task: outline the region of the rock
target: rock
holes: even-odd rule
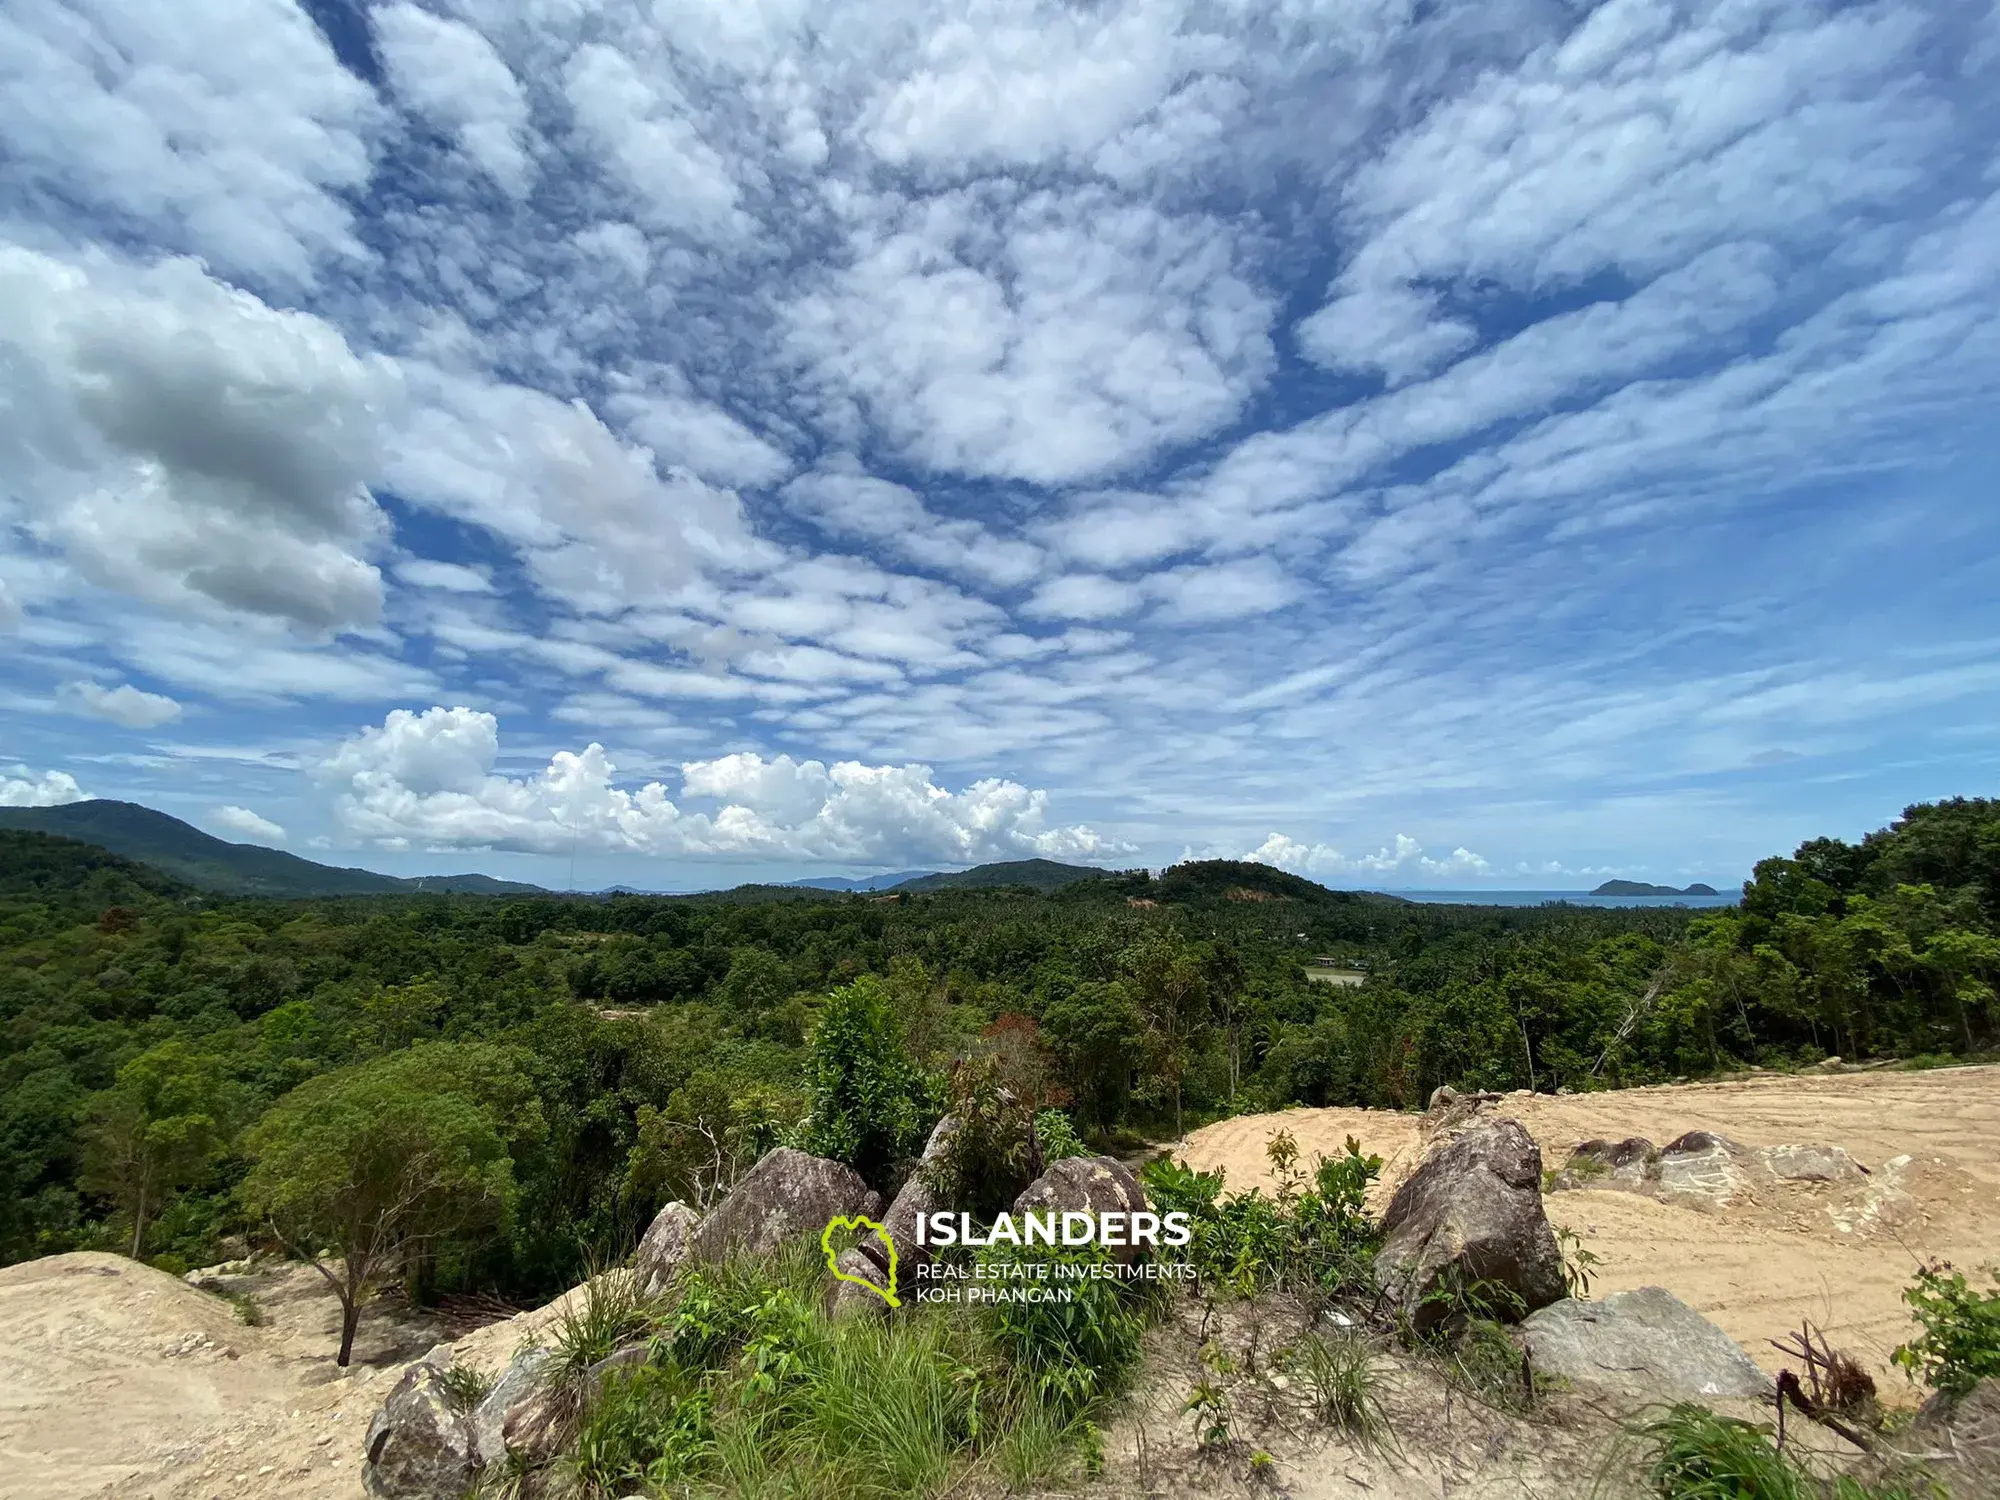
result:
[[[1763,1148],[1758,1154],[1766,1168],[1776,1177],[1786,1181],[1839,1183],[1859,1180],[1867,1174],[1842,1147],[1822,1144],[1788,1144]]]
[[[916,1168],[882,1218],[882,1227],[896,1248],[897,1267],[895,1294],[906,1302],[913,1298],[917,1268],[933,1259],[928,1249],[917,1241],[919,1220],[950,1207],[944,1192],[932,1184],[932,1170],[942,1156],[957,1125],[956,1117],[946,1114],[933,1129]],[[835,1263],[843,1273],[861,1276],[878,1286],[889,1286],[887,1258],[874,1236],[863,1236],[857,1245],[843,1252]],[[833,1315],[888,1312],[888,1303],[881,1297],[851,1283],[837,1280],[829,1294],[828,1307]]]
[[[690,1240],[693,1258],[714,1264],[736,1253],[767,1254],[793,1238],[809,1235],[816,1239],[832,1218],[858,1215],[879,1216],[881,1198],[846,1165],[781,1146],[766,1154],[702,1221]]]
[[[1434,1090],[1419,1127],[1420,1133],[1426,1139],[1454,1131],[1473,1120],[1485,1106],[1498,1101],[1502,1096],[1496,1092],[1484,1091],[1461,1093],[1445,1085]]]
[[[647,1363],[650,1355],[649,1341],[639,1341],[621,1346],[610,1354],[588,1366],[583,1377],[582,1386],[587,1399],[593,1399],[608,1377],[614,1374],[639,1368]]]
[[[502,1450],[532,1467],[551,1461],[565,1446],[575,1429],[581,1403],[578,1391],[539,1383],[527,1396],[510,1407],[502,1419]]]
[[[550,1351],[538,1345],[530,1345],[518,1351],[470,1418],[475,1462],[483,1467],[503,1462],[506,1456],[505,1421],[513,1408],[530,1398],[540,1387],[544,1371],[552,1359]]]
[[[1392,1199],[1384,1215],[1385,1240],[1375,1262],[1384,1285],[1392,1290],[1415,1332],[1426,1332],[1451,1314],[1449,1305],[1428,1299],[1435,1291],[1489,1281],[1513,1295],[1492,1311],[1511,1320],[1560,1299],[1565,1294],[1559,1245],[1543,1211],[1540,1188],[1541,1156],[1533,1140],[1517,1121],[1499,1119],[1476,1122],[1455,1138],[1432,1149]]]
[[[2000,1496],[2000,1378],[1987,1377],[1956,1398],[1940,1392],[1927,1399],[1899,1447],[1924,1455],[1937,1477],[1947,1481],[1951,1496]]]
[[[1617,1142],[1594,1139],[1582,1142],[1573,1148],[1563,1168],[1555,1177],[1551,1187],[1558,1190],[1594,1187],[1644,1192],[1651,1183],[1658,1154],[1650,1141],[1639,1137],[1629,1137]]]
[[[427,1358],[408,1367],[370,1423],[364,1442],[363,1488],[379,1500],[461,1500],[476,1478],[473,1427],[467,1416],[457,1409],[443,1381],[443,1367]]]
[[[668,1204],[657,1214],[642,1239],[634,1257],[633,1272],[635,1287],[642,1298],[660,1297],[671,1288],[690,1256],[692,1237],[700,1222],[698,1215],[686,1205],[677,1201]]]
[[[1745,1148],[1735,1142],[1707,1131],[1690,1131],[1661,1148],[1655,1167],[1659,1200],[1705,1211],[1725,1206],[1747,1189],[1747,1180],[1740,1164],[1747,1154]]]
[[[1519,1333],[1537,1372],[1652,1400],[1671,1401],[1766,1395],[1773,1382],[1726,1333],[1663,1289],[1648,1286],[1588,1302],[1566,1297],[1532,1314],[1522,1324]]]
[[[1046,1213],[1083,1212],[1093,1214],[1116,1212],[1128,1214],[1146,1209],[1147,1202],[1138,1181],[1124,1164],[1110,1156],[1064,1158],[1054,1163],[1015,1199],[1012,1212],[1018,1217],[1029,1212]],[[1130,1246],[1109,1248],[1112,1258],[1123,1264],[1135,1259],[1139,1251]]]
[[[1888,1159],[1858,1194],[1850,1193],[1844,1201],[1828,1205],[1828,1215],[1839,1233],[1869,1237],[1885,1229],[1896,1229],[1921,1217],[1921,1205],[1909,1189],[1920,1168],[1915,1159],[1907,1154]]]

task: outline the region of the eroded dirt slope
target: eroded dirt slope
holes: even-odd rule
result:
[[[1911,1328],[1901,1295],[1919,1258],[1943,1257],[1967,1268],[2000,1258],[2000,1067],[1982,1066],[1919,1072],[1862,1072],[1807,1076],[1763,1074],[1725,1081],[1569,1096],[1510,1094],[1492,1108],[1522,1121],[1554,1168],[1580,1140],[1643,1136],[1659,1146],[1690,1130],[1706,1130],[1752,1147],[1819,1142],[1843,1147],[1870,1175],[1852,1183],[1750,1183],[1724,1203],[1670,1203],[1598,1186],[1548,1195],[1551,1221],[1574,1230],[1600,1260],[1594,1289],[1601,1293],[1648,1285],[1662,1285],[1721,1325],[1770,1370],[1783,1360],[1767,1343],[1811,1317],[1840,1345],[1871,1361],[1886,1391],[1902,1388],[1902,1376],[1888,1373],[1888,1354]],[[1384,1198],[1420,1157],[1419,1116],[1384,1111],[1298,1109],[1225,1121],[1192,1133],[1182,1153],[1194,1166],[1225,1169],[1232,1190],[1269,1182],[1264,1146],[1279,1128],[1292,1131],[1305,1157],[1337,1153],[1350,1134],[1386,1160],[1378,1197]],[[1911,1161],[1884,1173],[1899,1156]]]

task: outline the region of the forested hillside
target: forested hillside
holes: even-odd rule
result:
[[[495,1212],[422,1259],[419,1291],[472,1285],[523,1296],[570,1284],[586,1260],[616,1255],[668,1197],[702,1195],[729,1166],[799,1132],[827,1141],[832,1094],[862,1071],[892,1092],[901,1115],[867,1147],[878,1176],[902,1171],[897,1146],[935,1117],[950,1064],[976,1055],[1037,1104],[1065,1109],[1086,1137],[1156,1136],[1231,1111],[1301,1102],[1413,1106],[1438,1084],[1585,1089],[1703,1074],[1741,1064],[1980,1051],[1994,1047],[2000,956],[2000,803],[1956,801],[1917,809],[1858,845],[1820,839],[1759,865],[1740,908],[1726,910],[1436,907],[1337,891],[1261,866],[1212,862],[1077,882],[1049,892],[1004,888],[870,895],[793,890],[705,899],[410,896],[295,901],[214,899],[72,841],[12,833],[0,850],[0,1253],[10,1260],[76,1247],[136,1248],[169,1268],[214,1257],[224,1236],[259,1232],[239,1187],[259,1151],[347,1099],[451,1135]],[[1329,956],[1369,971],[1357,989],[1308,983],[1305,961]],[[841,1029],[818,1025],[836,991]]]

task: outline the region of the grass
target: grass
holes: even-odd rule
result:
[[[1359,1442],[1372,1443],[1385,1436],[1389,1428],[1379,1395],[1379,1383],[1373,1352],[1363,1338],[1351,1333],[1329,1337],[1314,1333],[1302,1339],[1293,1352],[1293,1367],[1308,1393],[1315,1415]]]
[[[1674,1406],[1642,1430],[1646,1451],[1648,1487],[1663,1500],[1933,1500],[1940,1493],[1927,1482],[1869,1484],[1845,1474],[1825,1479],[1776,1449],[1763,1426],[1719,1416],[1692,1403]]]

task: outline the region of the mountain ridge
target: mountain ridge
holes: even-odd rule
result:
[[[92,799],[42,808],[0,808],[0,828],[71,839],[145,866],[168,877],[211,894],[237,896],[299,897],[414,893],[539,894],[543,888],[475,873],[404,878],[358,868],[326,865],[262,845],[232,843],[209,834],[173,816],[139,804],[109,799]]]

